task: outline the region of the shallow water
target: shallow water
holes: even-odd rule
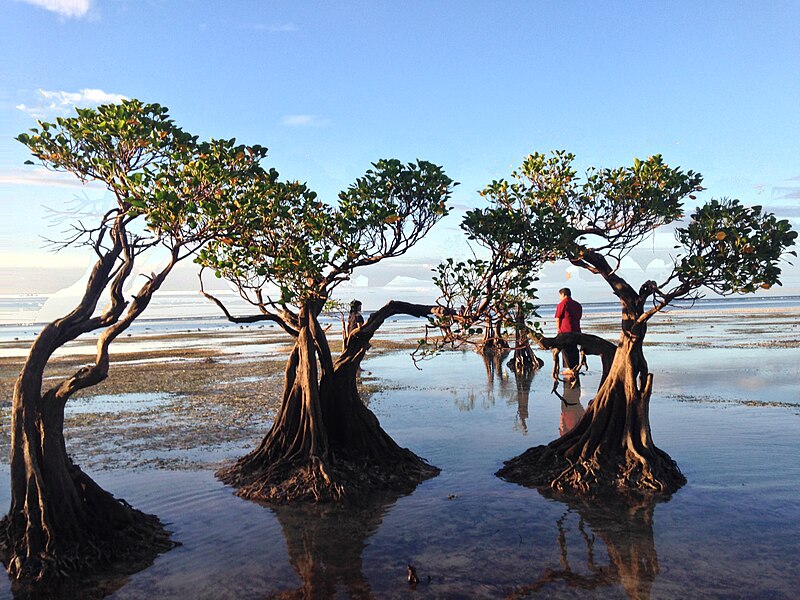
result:
[[[98,395],[74,398],[65,407],[65,416],[90,413],[129,412],[144,412],[160,406],[168,404],[174,400],[175,395],[157,392],[150,393],[131,393],[107,395]]]
[[[563,404],[550,390],[549,372],[538,373],[527,392],[506,368],[494,373],[473,353],[446,354],[424,363],[422,372],[415,369],[406,353],[387,354],[367,361],[365,367],[386,389],[370,398],[370,406],[392,437],[442,469],[440,476],[423,483],[408,497],[378,499],[367,509],[297,508],[272,509],[239,499],[208,472],[153,470],[140,472],[106,471],[93,474],[100,485],[142,510],[159,515],[183,545],[159,557],[151,567],[130,577],[111,598],[262,598],[303,588],[314,598],[489,598],[522,597],[573,598],[795,598],[800,570],[800,496],[800,416],[794,407],[746,406],[736,400],[772,401],[777,397],[797,401],[798,350],[689,350],[675,354],[657,345],[646,352],[657,381],[650,411],[654,440],[679,463],[690,482],[668,502],[631,507],[605,502],[585,503],[547,498],[538,492],[501,481],[493,475],[505,459],[558,436]],[[594,372],[584,378],[582,403],[585,407],[598,378],[596,360]],[[412,592],[406,582],[406,564],[414,564],[422,583]],[[7,466],[0,476],[0,503],[8,501]],[[8,581],[0,581],[0,596],[11,596]],[[227,449],[231,459],[243,450]],[[756,383],[742,385],[746,376]]]

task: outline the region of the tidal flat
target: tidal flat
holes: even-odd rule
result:
[[[507,483],[493,476],[503,461],[559,435],[561,423],[575,417],[551,391],[551,357],[540,351],[547,365],[531,379],[519,379],[506,367],[496,368],[471,351],[448,352],[415,366],[408,354],[423,325],[410,321],[389,328],[389,336],[378,337],[363,366],[362,397],[395,440],[443,470],[405,497],[376,497],[361,507],[307,506],[266,507],[238,498],[212,475],[215,469],[250,450],[267,431],[279,403],[287,338],[274,329],[153,332],[117,343],[109,380],[69,402],[65,430],[68,447],[76,462],[103,487],[141,510],[158,515],[182,545],[158,557],[152,566],[129,577],[65,590],[64,597],[159,598],[661,598],[796,598],[800,569],[800,392],[800,307],[761,310],[741,304],[730,310],[679,310],[655,317],[644,349],[654,378],[651,419],[654,441],[680,465],[689,483],[670,498],[636,504],[558,496]],[[25,340],[3,342],[0,355],[0,444],[9,447],[11,389],[24,355]],[[54,380],[85,363],[92,350],[91,339],[56,356],[47,375]],[[617,313],[586,314],[583,329],[614,340],[620,323]],[[599,379],[599,360],[589,357],[590,372],[583,378],[579,409],[590,401]],[[9,506],[8,454],[0,455],[0,505]],[[407,564],[414,565],[421,581],[412,591],[406,580]],[[9,580],[0,577],[0,597],[12,597]]]

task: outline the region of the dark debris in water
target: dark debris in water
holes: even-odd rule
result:
[[[728,404],[752,407],[771,408],[788,408],[800,410],[800,404],[788,402],[770,401],[764,401],[716,396],[702,396],[683,394],[672,394],[666,396],[679,402],[706,404]]]

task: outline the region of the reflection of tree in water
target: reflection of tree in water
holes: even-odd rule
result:
[[[527,435],[527,419],[529,415],[528,406],[532,380],[539,370],[533,370],[518,372],[504,369],[504,363],[507,353],[497,351],[492,353],[482,355],[487,377],[486,395],[482,397],[483,408],[488,408],[495,405],[495,393],[506,399],[509,405],[517,404],[517,410],[514,428],[520,430]],[[455,395],[454,400],[460,411],[471,411],[476,407],[477,395],[473,390],[465,395]],[[514,375],[515,388],[511,388],[509,372]]]
[[[311,600],[342,597],[356,599],[375,597],[362,570],[362,555],[367,540],[379,527],[385,514],[400,496],[389,493],[375,496],[356,505],[347,505],[323,503],[313,504],[307,503],[272,506],[283,531],[290,561],[303,583],[298,589],[274,594],[270,598]]]
[[[503,363],[508,351],[498,350],[487,353],[481,354],[485,367],[487,378],[487,383],[486,394],[481,396],[482,404],[482,408],[488,408],[495,405],[495,396],[496,386],[498,391],[502,394],[507,391],[509,378],[508,373],[503,370]],[[473,390],[464,395],[458,394],[455,398],[455,403],[459,410],[464,411],[470,411],[476,408],[478,396]]]
[[[655,504],[669,498],[607,496],[591,499],[574,496],[557,495],[546,488],[538,490],[543,496],[565,503],[568,507],[562,517],[556,522],[561,559],[559,568],[547,568],[540,578],[531,584],[519,587],[510,594],[509,598],[523,598],[547,589],[552,590],[552,586],[560,583],[570,588],[590,590],[621,585],[630,600],[646,600],[650,598],[652,586],[659,572],[659,568],[653,533],[653,515]],[[577,513],[578,548],[568,548],[568,534]],[[609,563],[601,564],[598,560],[597,538],[605,545]]]
[[[494,397],[495,387],[497,384],[497,389],[502,395],[507,389],[508,379],[508,375],[503,369],[503,363],[509,351],[503,349],[499,349],[487,354],[483,354],[482,356],[487,376],[487,400],[490,406],[494,406]]]
[[[14,600],[49,600],[53,599],[88,600],[100,600],[113,594],[125,586],[132,575],[147,568],[152,565],[159,552],[152,552],[151,556],[127,563],[121,561],[113,565],[107,570],[68,580],[55,581],[47,583],[22,581],[16,580],[11,582],[11,589]]]
[[[527,434],[527,425],[526,420],[529,415],[528,405],[532,381],[539,369],[519,372],[514,371],[515,382],[516,386],[517,417],[517,421],[523,434]]]

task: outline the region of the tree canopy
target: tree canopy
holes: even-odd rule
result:
[[[448,213],[447,203],[453,184],[440,167],[425,161],[405,164],[394,159],[377,161],[362,177],[339,194],[337,206],[323,202],[306,184],[295,181],[281,182],[274,170],[258,178],[245,196],[233,202],[220,202],[213,209],[226,217],[230,227],[228,235],[215,240],[199,253],[198,262],[236,285],[244,299],[259,309],[262,318],[276,321],[288,331],[297,333],[299,307],[310,302],[322,307],[336,287],[348,280],[355,270],[403,254],[423,237],[438,220]]]
[[[583,178],[577,177],[572,155],[562,151],[549,154],[531,153],[509,180],[499,180],[489,186],[497,198],[512,198],[527,214],[535,260],[565,260],[603,278],[621,302],[622,326],[613,361],[608,365],[606,344],[597,347],[605,361],[600,388],[580,422],[569,433],[545,446],[535,447],[509,461],[497,474],[518,483],[591,493],[606,490],[671,493],[686,482],[676,463],[653,443],[649,419],[649,404],[654,382],[642,349],[649,319],[677,299],[697,300],[706,288],[720,294],[746,293],[780,284],[780,262],[794,244],[797,235],[786,220],[778,219],[758,206],[746,207],[737,200],[711,200],[697,207],[685,221],[685,202],[702,189],[702,175],[666,165],[659,155],[615,169],[590,169]],[[672,269],[662,281],[646,280],[637,289],[618,273],[624,257],[661,226],[677,223]],[[555,339],[569,336],[569,344],[596,345],[585,333],[569,333]]]
[[[241,190],[230,181],[251,176],[266,151],[259,147],[237,146],[233,140],[201,142],[175,125],[164,106],[130,100],[93,109],[78,109],[76,116],[43,123],[18,138],[47,169],[70,172],[84,182],[100,182],[113,197],[105,213],[74,222],[72,232],[56,246],[82,245],[91,249],[96,259],[83,293],[72,312],[46,325],[34,341],[16,383],[12,400],[11,507],[0,525],[0,550],[9,572],[15,579],[46,580],[67,576],[124,558],[138,564],[171,547],[168,534],[155,516],[143,514],[101,488],[73,462],[67,451],[63,432],[65,405],[74,394],[107,378],[110,365],[109,346],[144,311],[175,265],[225,230],[227,223],[216,213],[201,210],[212,200],[234,202]],[[62,380],[46,381],[43,374],[53,353],[67,342],[91,331],[99,331],[95,360]],[[141,256],[150,249],[168,254],[156,271],[146,275],[140,288],[127,291]],[[106,293],[110,301],[99,313],[97,306]]]
[[[589,169],[584,178],[578,177],[573,165],[574,155],[557,150],[549,155],[535,153],[528,156],[517,171],[512,172],[511,179],[495,181],[486,189],[490,195],[507,203],[512,199],[528,219],[530,242],[527,247],[533,261],[564,260],[605,278],[624,303],[642,294],[653,299],[653,310],[643,316],[644,321],[675,299],[697,299],[703,287],[720,294],[746,293],[780,284],[780,261],[797,236],[788,221],[764,212],[760,206],[746,207],[738,200],[712,200],[694,210],[685,226],[679,223],[686,215],[685,202],[703,189],[701,174],[667,166],[660,155],[634,161],[632,167]],[[649,282],[637,293],[616,274],[622,259],[658,228],[675,222],[679,222],[676,232],[677,247],[671,272],[662,282]]]

